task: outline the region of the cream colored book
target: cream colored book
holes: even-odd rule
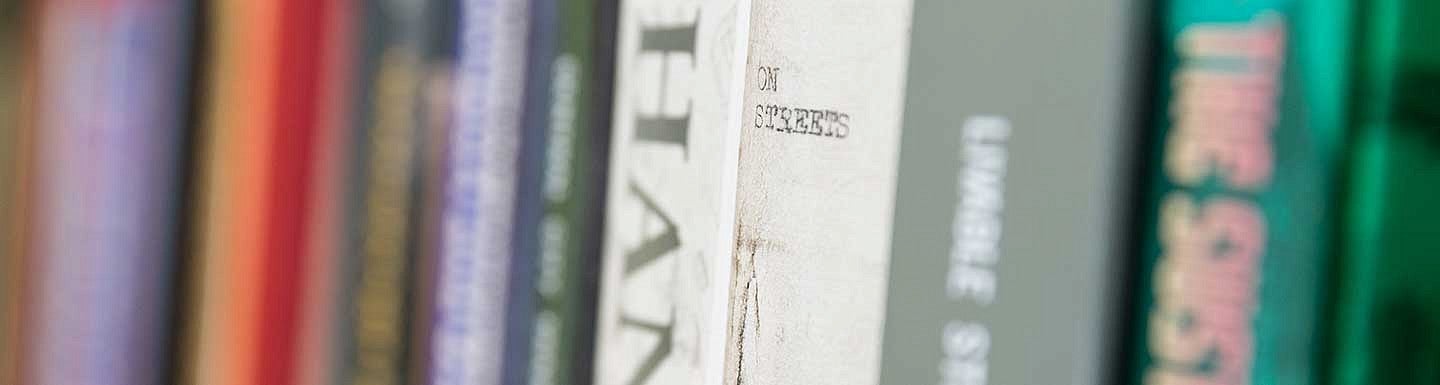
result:
[[[601,293],[597,310],[595,382],[600,385],[656,384],[673,385],[719,383],[723,363],[726,317],[733,233],[735,185],[749,0],[622,0],[618,24],[612,144],[602,252]]]
[[[754,0],[693,2],[624,0],[619,23],[614,127],[597,336],[597,384],[870,384],[878,379],[891,221],[911,0]]]
[[[738,173],[736,220],[725,381],[729,384],[873,384],[878,380],[892,213],[912,3],[908,0],[753,0]]]

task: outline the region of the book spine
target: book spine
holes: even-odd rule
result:
[[[202,164],[196,168],[200,186],[197,195],[195,260],[188,267],[192,274],[189,284],[198,293],[188,299],[189,322],[181,344],[188,360],[181,369],[180,382],[289,384],[297,382],[307,357],[302,356],[305,293],[312,264],[312,211],[316,186],[317,142],[324,137],[323,53],[329,41],[324,18],[335,2],[276,3],[266,2],[214,3],[212,19],[217,21],[212,66],[208,70],[205,127],[198,137],[201,147],[196,156]],[[290,35],[307,36],[313,39],[282,39]]]
[[[350,0],[353,8],[350,31],[356,36],[349,54],[345,59],[350,63],[348,72],[343,77],[349,92],[341,101],[347,113],[342,130],[345,139],[341,146],[347,149],[341,162],[340,178],[343,185],[338,195],[341,223],[335,268],[335,305],[330,309],[335,315],[329,325],[333,339],[331,343],[339,358],[328,372],[331,384],[346,384],[354,382],[353,377],[358,370],[357,365],[359,331],[357,325],[360,277],[366,260],[362,257],[364,240],[367,235],[369,204],[367,200],[372,153],[371,135],[377,101],[378,74],[383,50],[398,43],[394,26],[382,14],[386,3],[380,0]]]
[[[315,191],[318,140],[327,133],[322,124],[325,105],[323,75],[328,37],[325,19],[336,1],[318,0],[302,2],[284,2],[280,7],[278,22],[282,38],[277,42],[273,66],[277,66],[277,86],[267,99],[274,103],[269,144],[272,148],[271,156],[266,161],[271,169],[264,230],[266,242],[263,252],[261,313],[257,381],[268,384],[294,384],[306,357],[300,355],[304,310],[303,291],[309,283],[309,270],[314,254],[308,249],[313,233],[309,228],[314,202],[309,198]]]
[[[529,312],[532,331],[515,334],[524,336],[523,349],[515,354],[525,356],[518,370],[523,370],[526,378],[509,378],[507,383],[556,384],[582,384],[591,382],[591,355],[593,351],[594,306],[599,255],[600,224],[609,128],[609,70],[608,62],[613,59],[613,20],[606,21],[601,0],[563,0],[559,1],[537,1],[532,4],[530,67],[526,115],[525,171],[535,177],[522,179],[522,208],[517,221],[517,262],[527,263],[533,276],[523,290],[535,305]]]
[[[218,1],[206,9],[213,24],[205,45],[209,62],[205,72],[205,90],[195,179],[199,186],[192,221],[197,228],[190,267],[190,296],[182,345],[186,361],[181,364],[180,383],[245,384],[257,382],[260,297],[266,206],[265,197],[268,187],[269,136],[273,133],[273,103],[250,102],[272,98],[276,87],[278,64],[273,48],[280,28],[256,28],[268,24],[279,13],[277,4],[270,1]]]
[[[434,291],[429,348],[430,359],[425,376],[430,384],[486,384],[498,379],[496,362],[493,356],[482,355],[481,349],[492,349],[500,343],[497,339],[485,339],[496,328],[490,313],[483,312],[480,303],[484,285],[495,285],[493,273],[488,274],[478,237],[482,213],[475,196],[481,190],[479,172],[483,155],[483,109],[488,68],[482,64],[487,47],[490,24],[481,21],[491,17],[494,5],[492,1],[460,1],[459,8],[457,60],[454,77],[454,115],[446,149],[444,192],[441,213],[441,233],[435,261]],[[482,381],[482,374],[496,376]]]
[[[27,206],[24,192],[29,184],[24,182],[30,147],[27,142],[29,126],[23,121],[28,114],[21,101],[32,99],[25,91],[34,76],[28,76],[27,71],[34,67],[33,56],[28,52],[32,39],[25,39],[31,35],[33,8],[21,1],[10,1],[0,4],[0,383],[18,383],[18,363],[21,351],[19,326],[22,280],[22,246],[25,238],[22,234]]]
[[[517,137],[518,148],[514,178],[514,205],[509,273],[508,302],[505,309],[502,384],[523,384],[530,378],[533,336],[544,326],[538,311],[542,305],[536,289],[540,271],[539,237],[540,223],[546,205],[542,183],[547,165],[546,155],[551,106],[551,83],[564,80],[552,78],[551,68],[557,55],[558,38],[560,34],[558,0],[529,0],[526,18],[525,68],[521,96],[522,100]]]
[[[597,322],[594,377],[597,384],[714,384],[723,378],[727,307],[734,233],[734,198],[741,104],[750,11],[749,0],[694,1],[626,0],[620,3],[610,165]]]
[[[1123,311],[1124,263],[1134,173],[1130,165],[1140,101],[1138,87],[1145,73],[1134,60],[1145,37],[1141,1],[1117,0],[1065,3],[1036,0],[987,0],[959,2],[916,2],[904,128],[900,155],[881,377],[881,384],[1059,384],[1092,385],[1118,383],[1114,371]]]
[[[34,184],[34,208],[29,217],[33,246],[26,251],[26,308],[22,311],[20,383],[99,383],[138,384],[162,382],[167,376],[169,348],[164,339],[169,322],[171,269],[177,256],[172,236],[176,232],[180,189],[178,164],[182,131],[189,5],[173,1],[117,1],[94,7],[72,2],[40,3],[37,60]]]
[[[451,170],[447,163],[450,158],[449,148],[454,116],[455,75],[458,50],[460,1],[456,0],[430,2],[428,21],[429,29],[425,53],[428,73],[423,84],[421,114],[424,143],[421,156],[420,192],[416,195],[419,233],[415,245],[416,262],[411,297],[413,311],[409,311],[410,367],[407,383],[426,384],[431,382],[429,366],[432,361],[435,330],[435,312],[441,247],[446,235],[443,231],[447,186],[446,182]]]
[[[358,96],[357,144],[360,151],[356,174],[360,229],[353,249],[354,261],[346,329],[349,334],[348,362],[341,380],[353,384],[400,384],[409,379],[409,346],[412,279],[421,245],[419,231],[423,217],[417,197],[424,191],[420,168],[427,139],[422,107],[424,86],[429,73],[426,50],[431,24],[430,3],[369,0],[362,5],[362,23],[369,40],[361,47],[359,76],[363,78]]]
[[[316,25],[324,30],[315,38],[323,39],[318,53],[320,62],[315,86],[318,90],[313,181],[308,195],[310,211],[305,229],[310,235],[305,246],[306,259],[298,337],[296,382],[304,384],[338,384],[338,369],[344,362],[341,328],[334,327],[343,319],[340,315],[343,269],[347,264],[344,252],[347,239],[352,235],[346,216],[349,203],[348,161],[357,149],[349,144],[354,140],[350,131],[353,111],[350,99],[355,90],[350,81],[353,76],[355,48],[358,44],[358,2],[350,0],[332,0]]]
[[[724,376],[726,385],[759,382],[849,384],[874,383],[878,377],[893,200],[911,16],[911,0],[754,0],[752,4],[737,178],[735,224]]]
[[[1334,81],[1309,70],[1316,46],[1303,44],[1313,36],[1293,33],[1311,2],[1265,1],[1240,4],[1177,0],[1164,3],[1161,15],[1161,66],[1156,85],[1162,98],[1154,119],[1155,135],[1150,163],[1155,165],[1142,206],[1137,318],[1130,380],[1135,383],[1258,384],[1307,384],[1315,382],[1316,324],[1333,223],[1331,212],[1340,130],[1320,117],[1339,106],[1323,99],[1324,82]]]
[[[546,134],[542,126],[548,120],[545,114],[550,76],[543,66],[554,53],[556,2],[551,0],[527,0],[506,17],[524,21],[513,26],[513,37],[502,37],[501,48],[517,42],[525,43],[508,50],[513,57],[506,57],[502,63],[515,66],[516,70],[509,71],[505,80],[514,79],[512,91],[519,103],[504,111],[514,113],[514,122],[504,127],[513,130],[513,157],[506,174],[509,179],[495,183],[509,183],[511,216],[505,233],[508,249],[499,255],[509,259],[502,322],[502,340],[500,384],[523,384],[528,376],[530,352],[530,337],[535,329],[537,302],[533,289],[536,277],[537,244],[533,241],[541,206],[539,183],[544,162],[542,157]]]
[[[1440,85],[1440,45],[1425,36],[1434,36],[1440,23],[1440,5],[1429,1],[1389,0],[1352,3],[1353,9],[1339,9],[1356,20],[1352,52],[1331,48],[1330,54],[1355,59],[1349,76],[1351,83],[1346,185],[1335,285],[1329,316],[1331,322],[1329,356],[1322,366],[1330,370],[1326,384],[1410,384],[1431,382],[1440,377],[1440,369],[1431,363],[1440,358],[1440,337],[1433,332],[1440,324],[1440,290],[1434,278],[1440,269],[1433,256],[1440,244],[1434,219],[1440,210],[1434,199],[1440,191],[1440,117],[1434,90]]]
[[[441,236],[438,246],[433,308],[431,312],[429,382],[439,384],[501,383],[506,357],[508,328],[519,326],[510,321],[508,309],[516,292],[512,288],[517,191],[525,62],[528,2],[516,0],[465,0],[459,4],[457,61],[455,71],[453,126],[449,135],[446,184],[440,216]]]

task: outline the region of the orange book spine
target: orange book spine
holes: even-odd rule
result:
[[[266,209],[269,205],[271,137],[275,104],[265,102],[276,94],[278,66],[274,65],[279,30],[270,24],[278,17],[280,2],[275,0],[221,0],[212,4],[210,18],[215,26],[210,41],[212,59],[206,112],[201,174],[202,194],[197,222],[202,228],[195,257],[197,295],[187,349],[191,356],[182,382],[202,384],[258,384],[260,321]]]

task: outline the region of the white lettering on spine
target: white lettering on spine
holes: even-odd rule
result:
[[[953,244],[950,255],[950,267],[947,282],[947,294],[953,300],[970,300],[983,305],[993,302],[996,292],[996,282],[993,268],[997,260],[1002,226],[1000,214],[1003,208],[1003,184],[1007,155],[1004,141],[1008,138],[1010,131],[1009,121],[1002,118],[984,116],[967,119],[963,129],[963,165],[957,184],[960,197],[952,228]]]
[[[1009,119],[992,116],[978,116],[967,119],[962,129],[962,166],[957,179],[957,191],[960,197],[952,224],[952,246],[949,257],[950,265],[946,281],[946,293],[951,300],[971,302],[983,306],[991,305],[996,299],[998,284],[995,272],[1003,226],[1001,216],[1004,205],[1004,179],[1008,154],[1005,145],[1011,131]],[[983,385],[987,382],[990,335],[986,325],[974,322],[950,321],[943,330],[943,350],[946,358],[940,365],[941,385]]]

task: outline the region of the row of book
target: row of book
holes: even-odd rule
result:
[[[1440,371],[1440,132],[1440,2],[1427,0],[354,0],[4,0],[0,13],[0,383],[13,384],[1028,384],[1435,384]]]

